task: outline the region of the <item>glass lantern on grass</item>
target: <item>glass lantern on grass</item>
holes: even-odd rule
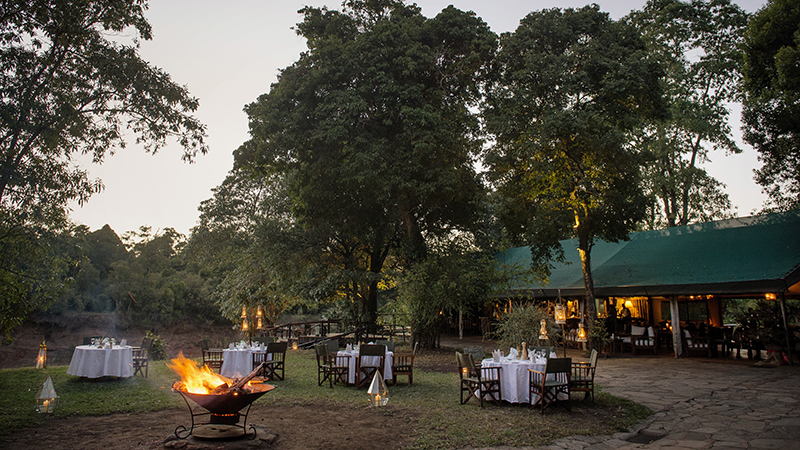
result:
[[[367,392],[369,396],[371,405],[377,407],[385,406],[388,402],[388,391],[387,389],[381,373],[377,370]]]
[[[40,413],[52,413],[57,405],[58,396],[56,392],[51,378],[49,374],[36,397],[36,411]]]
[[[36,369],[46,368],[47,358],[46,353],[47,349],[46,347],[46,343],[43,339],[43,341],[40,345],[36,363]]]

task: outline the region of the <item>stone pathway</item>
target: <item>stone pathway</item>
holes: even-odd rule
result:
[[[655,411],[654,415],[627,431],[608,436],[578,436],[561,439],[538,450],[569,450],[654,449],[665,450],[694,449],[800,449],[800,365],[776,367],[755,367],[749,362],[638,356],[640,357],[615,357],[599,360],[595,381],[605,391],[643,404]],[[502,446],[491,450],[502,450]]]

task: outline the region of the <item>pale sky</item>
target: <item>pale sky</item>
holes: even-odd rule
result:
[[[145,60],[169,73],[177,84],[185,85],[200,102],[196,116],[207,125],[209,153],[190,165],[181,161],[182,149],[176,144],[171,144],[155,155],[146,154],[134,144],[110,157],[100,166],[83,159],[78,162],[89,169],[91,178],[101,178],[106,188],[91,198],[83,207],[73,205],[72,220],[95,230],[108,224],[120,235],[144,225],[151,226],[154,232],[169,227],[187,235],[198,219],[198,207],[202,201],[212,197],[211,189],[221,184],[233,164],[232,152],[248,139],[248,119],[242,108],[268,91],[280,70],[294,63],[306,48],[305,43],[291,28],[303,19],[297,11],[306,5],[341,10],[341,1],[252,0],[159,0],[152,1],[146,15],[153,28],[153,39],[142,43],[140,54]],[[519,20],[532,11],[555,7],[582,7],[589,1],[558,0],[419,0],[419,4],[425,17],[432,17],[450,4],[464,11],[473,11],[497,33],[512,31],[518,26]],[[740,216],[746,216],[760,207],[764,199],[760,188],[753,180],[753,169],[760,166],[754,150],[742,143],[743,154],[729,156],[712,152],[713,163],[706,168],[715,177],[727,185],[727,191]],[[594,2],[616,19],[644,6],[645,0],[604,0]],[[734,2],[750,13],[756,12],[767,0],[739,0]],[[740,143],[740,112],[732,113],[734,133]]]

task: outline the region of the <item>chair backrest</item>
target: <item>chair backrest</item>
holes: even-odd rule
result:
[[[457,359],[457,363],[459,368],[459,373],[463,378],[464,369],[467,368],[468,372],[472,370],[472,368],[465,356],[465,355],[460,352],[456,351],[455,354]]]
[[[545,373],[549,374],[560,373],[570,373],[572,364],[571,358],[549,358],[546,364]]]
[[[319,343],[315,345],[315,352],[318,360],[322,359],[327,358],[328,354],[328,348],[327,344],[323,343]]]
[[[596,368],[598,357],[598,353],[596,349],[593,349],[591,353],[590,360],[590,365],[592,368]]]
[[[255,342],[258,342],[262,344],[267,345],[270,343],[274,342],[274,338],[270,336],[258,336],[251,339]]]
[[[152,346],[153,340],[152,338],[143,338],[141,348],[148,353],[149,353],[150,350]]]
[[[393,352],[395,348],[395,344],[393,341],[384,339],[379,339],[374,342],[379,345],[385,345],[387,350],[387,351],[391,351]]]
[[[337,353],[339,349],[339,345],[338,340],[330,340],[325,343],[327,347],[328,353],[328,354],[333,355]]]
[[[463,355],[470,355],[474,361],[483,361],[485,354],[483,347],[470,347],[466,348],[463,348]]]
[[[413,347],[412,354],[416,355],[419,349],[419,341],[418,341],[416,342],[415,342]]]
[[[266,353],[270,353],[274,354],[279,353],[285,354],[287,350],[288,346],[288,342],[271,342],[267,344]]]
[[[359,356],[385,356],[386,350],[386,346],[381,344],[365,344],[360,346],[359,351]]]

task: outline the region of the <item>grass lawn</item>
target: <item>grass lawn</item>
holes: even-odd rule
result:
[[[471,445],[476,447],[501,445],[520,446],[544,445],[560,437],[574,435],[603,435],[626,429],[652,413],[646,407],[604,393],[596,387],[596,401],[594,405],[574,395],[571,413],[557,405],[542,415],[526,405],[487,405],[480,409],[474,401],[460,406],[458,374],[454,371],[446,373],[415,369],[414,385],[389,386],[390,402],[382,413],[401,416],[408,420],[413,430],[412,448],[422,449],[455,448]],[[66,365],[38,370],[32,368],[0,370],[0,436],[36,426],[49,418],[34,411],[35,397],[48,374],[52,377],[60,401],[54,415],[58,417],[92,416],[116,413],[141,413],[172,408],[186,408],[181,397],[169,389],[177,377],[162,361],[151,361],[148,379],[137,377],[112,381],[94,381],[66,375]],[[366,389],[357,390],[353,387],[317,385],[316,361],[313,350],[290,351],[287,355],[286,380],[272,383],[278,387],[259,399],[254,405],[275,403],[365,405],[367,401]],[[417,357],[421,363],[427,358],[440,358],[441,362],[455,362],[450,350],[423,352]]]

